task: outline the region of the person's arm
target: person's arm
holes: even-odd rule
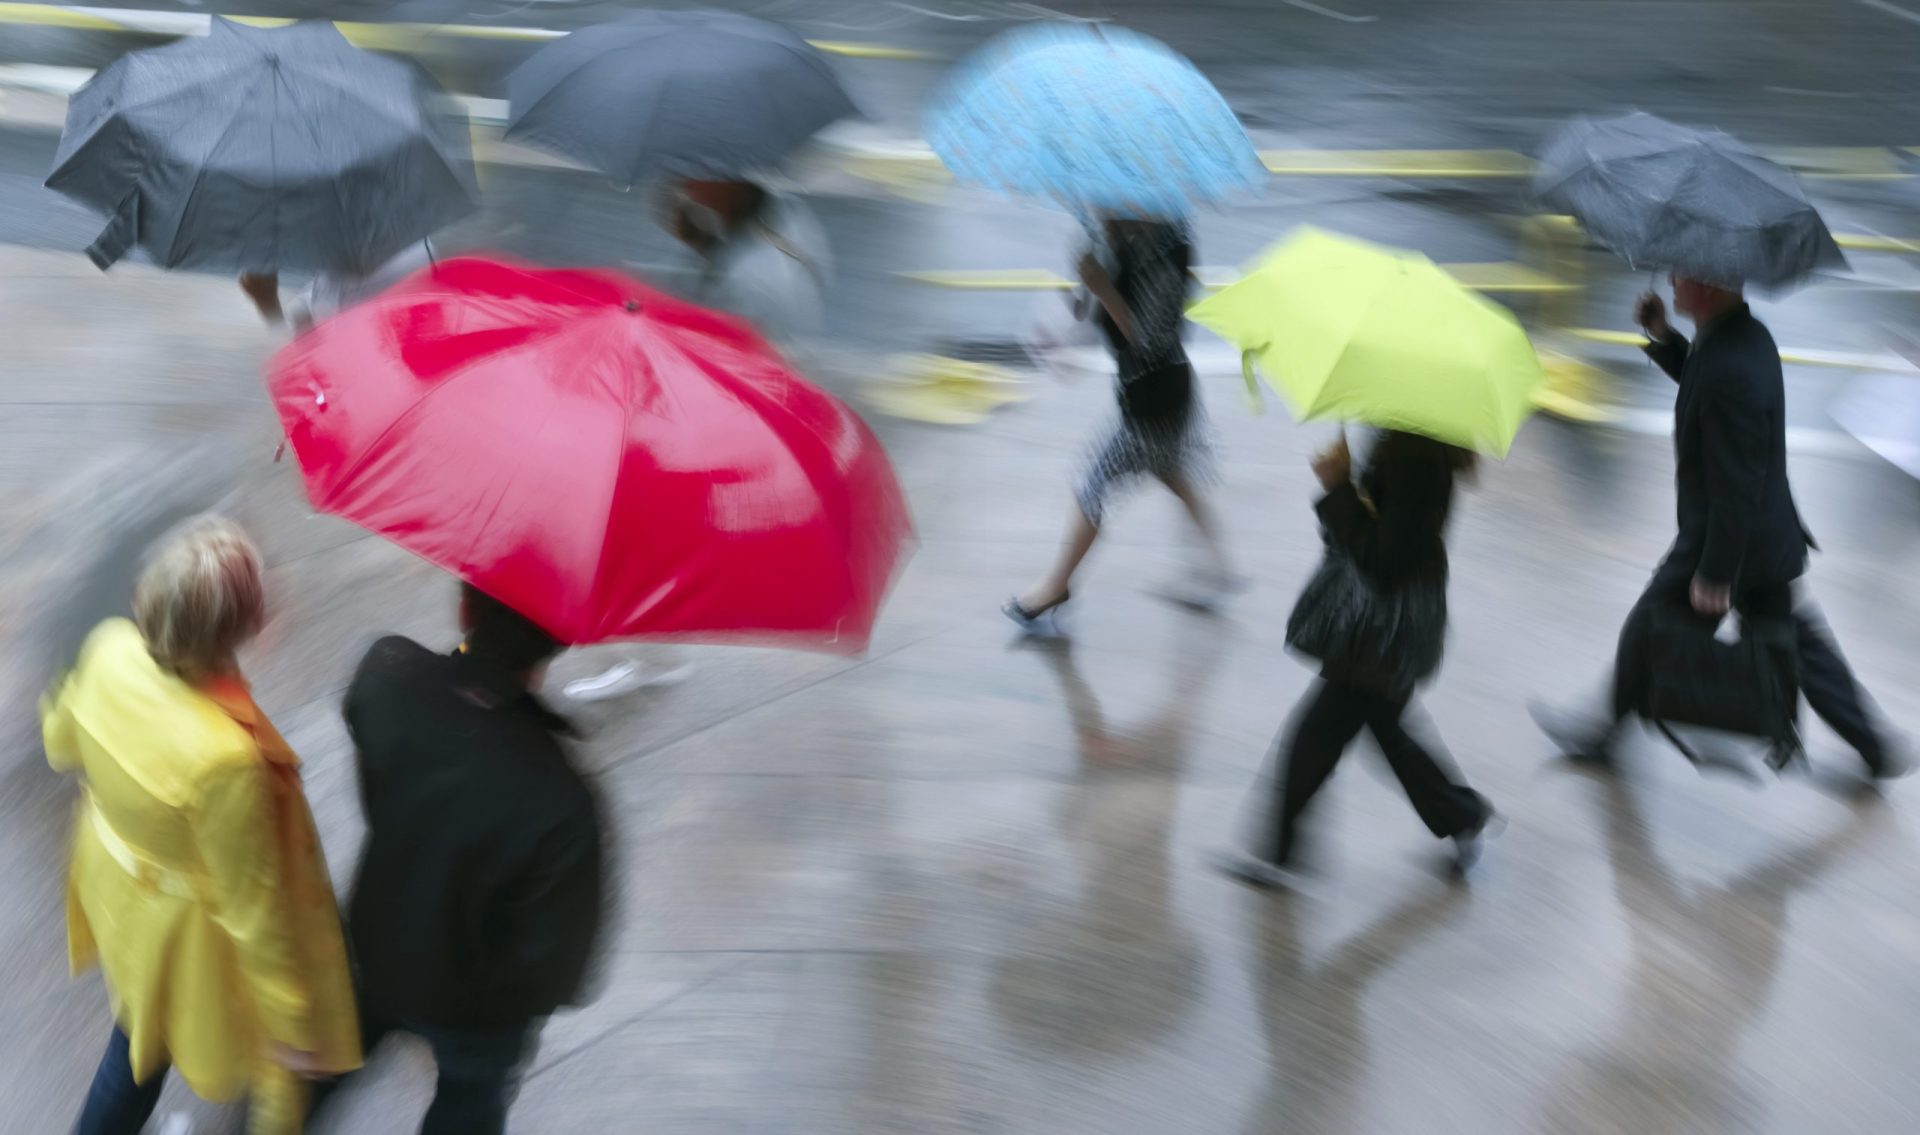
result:
[[[584,987],[602,920],[604,856],[600,826],[596,813],[589,807],[573,820],[556,829],[538,844],[522,876],[509,886],[503,900],[510,939],[502,958],[503,969],[513,987],[515,1000],[535,1013],[545,1013],[577,1001]]]
[[[65,772],[77,768],[81,763],[73,717],[66,705],[65,692],[71,677],[61,676],[41,699],[40,710],[44,751],[50,766],[55,772]]]
[[[1759,517],[1764,493],[1770,425],[1750,383],[1742,375],[1720,372],[1708,375],[1699,394],[1707,488],[1708,517],[1706,538],[1695,577],[1701,584],[1727,589],[1737,576],[1751,533]]]
[[[1138,345],[1139,341],[1132,311],[1110,276],[1093,253],[1089,252],[1081,257],[1078,267],[1081,282],[1091,296],[1100,304],[1124,339],[1131,345]]]
[[[279,292],[279,283],[277,273],[243,273],[239,278],[240,287],[268,323],[275,324],[283,322],[284,312]]]
[[[1674,380],[1679,381],[1690,346],[1688,340],[1673,328],[1667,319],[1664,303],[1657,294],[1650,292],[1643,295],[1635,306],[1635,318],[1650,341],[1642,348],[1649,358]]]
[[[256,754],[219,760],[203,774],[193,793],[190,819],[209,885],[210,916],[233,944],[244,987],[249,993],[268,1041],[295,1052],[311,1049],[310,1001],[284,883],[276,801],[269,777],[275,775]]]
[[[1370,508],[1350,481],[1337,483],[1314,506],[1330,543],[1342,549],[1367,573],[1378,576],[1395,574],[1424,554],[1428,543],[1434,538],[1434,527],[1446,509],[1449,473],[1445,469],[1395,463],[1385,468],[1379,510]]]
[[[1667,336],[1658,340],[1651,340],[1642,347],[1645,354],[1664,372],[1675,381],[1679,381],[1690,347],[1689,341],[1678,332],[1670,329]]]

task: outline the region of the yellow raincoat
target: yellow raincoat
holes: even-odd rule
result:
[[[80,772],[83,782],[67,895],[70,962],[75,973],[100,964],[117,1024],[130,1037],[133,1073],[140,1083],[170,1063],[199,1097],[220,1102],[253,1089],[253,1131],[299,1131],[301,1084],[265,1059],[272,1043],[315,1055],[320,1071],[345,1072],[362,1060],[353,996],[337,908],[299,777],[297,759],[237,678],[195,688],[158,667],[133,623],[113,618],[91,632],[75,669],[42,707],[43,741],[52,767]]]

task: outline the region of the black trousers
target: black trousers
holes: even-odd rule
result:
[[[1363,727],[1370,732],[1422,821],[1435,836],[1443,838],[1472,831],[1485,823],[1491,807],[1406,731],[1401,721],[1413,692],[1386,693],[1324,677],[1294,721],[1275,780],[1277,791],[1269,846],[1261,850],[1272,862],[1287,865],[1294,855],[1299,818]]]
[[[1794,626],[1798,676],[1802,694],[1815,713],[1860,755],[1871,771],[1879,771],[1885,758],[1885,741],[1867,700],[1822,619],[1809,610],[1795,610],[1790,582],[1746,589],[1734,597],[1734,609],[1746,617],[1791,617]],[[1691,608],[1692,565],[1665,560],[1628,615],[1620,634],[1614,673],[1612,711],[1616,726],[1639,705],[1645,677],[1657,661],[1648,656],[1646,624],[1661,607]]]
[[[438,1070],[434,1099],[419,1128],[420,1135],[502,1135],[505,1131],[508,1111],[518,1091],[521,1076],[533,1058],[543,1020],[535,1020],[516,1025],[489,1029],[448,1028],[388,1017],[363,1005],[361,1011],[363,1051],[369,1059],[382,1040],[396,1032],[412,1033],[428,1043]],[[357,1073],[315,1083],[310,1098],[309,1123],[324,1116],[323,1106]]]

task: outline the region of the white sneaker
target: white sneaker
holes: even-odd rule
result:
[[[159,1135],[192,1135],[192,1124],[190,1119],[186,1114],[174,1113],[167,1116],[161,1127]]]
[[[633,662],[622,662],[597,675],[572,681],[563,687],[563,692],[569,699],[580,702],[593,702],[614,699],[643,689],[678,684],[690,676],[694,669],[691,664],[663,667]]]

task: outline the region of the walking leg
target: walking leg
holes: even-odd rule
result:
[[[1163,482],[1181,503],[1193,521],[1203,540],[1210,562],[1210,568],[1217,579],[1223,583],[1232,579],[1231,565],[1219,519],[1206,498],[1188,477],[1177,474],[1163,476]]]
[[[1483,797],[1463,783],[1457,771],[1449,769],[1405,729],[1403,718],[1411,696],[1378,696],[1369,707],[1367,725],[1394,774],[1421,819],[1435,837],[1446,838],[1473,833],[1484,825],[1492,810]]]
[[[1366,721],[1365,697],[1345,685],[1323,679],[1297,718],[1275,774],[1276,796],[1274,801],[1272,831],[1266,857],[1277,865],[1290,866],[1294,853],[1300,816],[1330,775],[1344,751]]]
[[[1016,600],[1025,611],[1037,614],[1057,605],[1068,595],[1073,575],[1092,548],[1098,536],[1098,527],[1082,508],[1077,504],[1070,518],[1065,539],[1051,571]]]
[[[98,1066],[74,1135],[138,1135],[157,1105],[165,1080],[165,1068],[158,1071],[145,1083],[136,1083],[132,1072],[129,1037],[116,1026]]]
[[[1803,694],[1812,710],[1858,753],[1875,776],[1889,772],[1885,739],[1872,711],[1870,700],[1859,686],[1819,612],[1804,608],[1793,612],[1799,676]]]
[[[438,1070],[436,1094],[421,1127],[421,1135],[503,1135],[510,1105],[517,1094],[521,1075],[533,1056],[539,1026],[536,1022],[521,1026],[487,1031],[434,1030],[425,1036],[431,1046]]]

